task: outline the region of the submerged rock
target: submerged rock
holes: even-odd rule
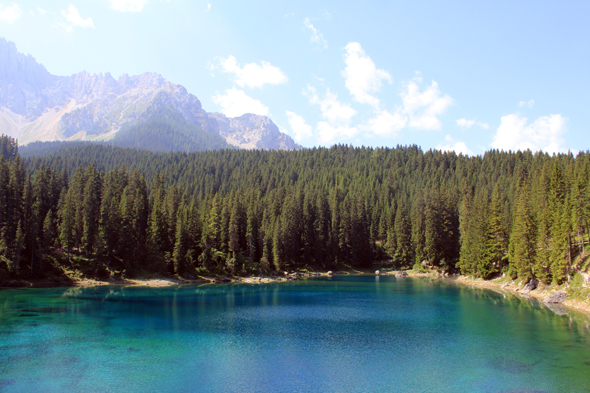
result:
[[[566,315],[568,313],[568,309],[564,306],[562,304],[556,303],[545,303],[545,306],[550,310],[556,314],[560,316]]]
[[[549,295],[544,301],[544,303],[562,303],[566,300],[567,296],[566,292],[559,290]]]
[[[518,374],[530,372],[531,368],[539,362],[535,362],[530,364],[507,358],[496,358],[488,361],[487,363],[488,367],[495,370],[504,372],[512,374]]]

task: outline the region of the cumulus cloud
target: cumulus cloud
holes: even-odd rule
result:
[[[350,126],[351,119],[357,112],[350,105],[343,103],[338,99],[337,95],[326,89],[326,93],[322,98],[313,86],[308,85],[303,94],[307,96],[310,103],[319,106],[322,114],[323,121],[318,122],[316,129],[316,134],[321,143],[330,143],[342,138],[349,138],[355,136],[358,132],[358,128]]]
[[[3,8],[0,12],[0,20],[6,22],[11,23],[15,21],[21,17],[22,11],[20,7],[15,3],[14,2],[11,6]]]
[[[358,129],[347,125],[335,125],[328,122],[320,121],[317,125],[316,130],[318,137],[320,143],[330,144],[340,139],[345,139],[355,137],[358,133]]]
[[[146,4],[148,0],[109,0],[110,8],[116,11],[123,12],[141,12]]]
[[[532,108],[534,107],[535,101],[532,99],[528,101],[520,101],[519,103],[519,107],[523,107]]]
[[[459,127],[464,129],[468,129],[476,125],[481,128],[485,129],[489,129],[489,124],[481,122],[477,122],[474,120],[469,120],[465,118],[460,119],[456,120],[456,123]]]
[[[306,17],[304,20],[304,25],[311,33],[310,43],[317,44],[318,47],[322,49],[327,49],[328,45],[327,41],[325,39],[321,33],[317,30],[310,21],[310,17]]]
[[[319,105],[322,113],[322,117],[332,123],[339,124],[348,124],[353,116],[358,112],[349,105],[339,101],[337,95],[333,93],[328,89],[326,89],[326,93],[324,97],[320,97],[314,87],[308,85],[306,90],[304,90],[304,94],[309,98],[310,103],[317,105]]]
[[[235,57],[231,55],[224,59],[221,59],[219,65],[223,72],[233,74],[235,77],[234,82],[242,87],[260,88],[267,84],[282,84],[287,82],[288,78],[281,69],[267,62],[263,61],[259,64],[253,63],[245,64],[242,68],[237,62]],[[215,66],[211,66],[210,69],[215,69]]]
[[[373,132],[378,135],[390,137],[397,135],[399,131],[407,125],[408,120],[406,116],[402,115],[399,111],[392,113],[386,110],[380,111],[364,125],[360,127],[361,129]]]
[[[567,132],[566,123],[567,119],[558,114],[554,114],[540,117],[530,125],[527,125],[528,119],[520,116],[519,114],[510,114],[501,118],[501,123],[498,128],[491,146],[496,149],[509,150],[523,150],[530,149],[533,151],[537,151],[541,150],[548,153],[565,152],[566,150],[563,146],[563,135]]]
[[[361,45],[356,42],[349,42],[345,48],[346,52],[344,59],[346,66],[342,74],[345,79],[345,85],[353,97],[356,102],[372,105],[377,108],[379,105],[379,99],[372,94],[379,91],[383,80],[392,83],[392,76],[386,71],[382,69],[378,69],[372,59],[366,55]]]
[[[443,114],[453,103],[453,99],[448,95],[443,95],[440,90],[436,81],[432,81],[431,85],[421,92],[419,85],[423,80],[419,77],[412,80],[406,84],[405,89],[401,94],[403,106],[403,111],[409,118],[408,126],[414,128],[429,130],[433,130],[440,129],[441,125],[440,121],[437,116]]]
[[[298,141],[300,141],[303,139],[311,137],[313,133],[312,127],[305,122],[304,118],[294,113],[295,112],[286,111],[286,116],[287,114],[289,124],[294,134],[294,138]]]
[[[224,108],[220,111],[229,117],[237,117],[246,113],[250,113],[267,116],[269,108],[257,100],[249,96],[242,90],[233,88],[225,91],[225,94],[218,94],[212,97],[214,102]]]
[[[77,9],[74,5],[70,5],[67,11],[63,10],[61,12],[62,16],[66,19],[67,23],[60,23],[61,26],[65,28],[68,32],[72,32],[75,27],[86,28],[94,28],[93,19],[89,17],[85,19],[81,17]]]
[[[445,135],[445,141],[437,146],[437,149],[444,151],[454,151],[458,154],[462,153],[464,155],[474,155],[473,151],[470,150],[464,142],[459,141],[455,141],[450,135]]]

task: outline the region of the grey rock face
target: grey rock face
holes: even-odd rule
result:
[[[544,301],[544,303],[562,303],[566,300],[567,296],[566,292],[559,290],[549,295]]]
[[[15,44],[0,37],[0,105],[9,109],[13,112],[20,115],[30,117],[39,116],[45,104],[41,92],[42,90],[56,81],[58,77],[52,75],[30,55],[26,56],[17,52]]]
[[[160,74],[146,73],[137,76],[121,75],[118,80],[108,73],[91,75],[85,71],[66,77],[52,75],[30,55],[26,56],[19,53],[13,43],[0,38],[0,107],[8,109],[8,113],[0,111],[0,116],[6,116],[13,128],[18,128],[17,136],[21,145],[37,140],[98,139],[110,139],[122,126],[148,120],[152,114],[165,107],[179,112],[188,121],[211,133],[222,135],[230,144],[249,149],[301,149],[288,135],[282,133],[269,117],[248,114],[235,118],[230,118],[218,113],[207,114],[197,97],[190,93],[182,86],[167,81]]]
[[[523,294],[527,294],[536,289],[539,283],[539,281],[534,278],[533,278],[526,284],[521,292]]]
[[[302,148],[294,142],[292,138],[285,134],[280,132],[277,126],[276,126],[269,117],[252,114],[245,114],[239,117],[233,118],[228,118],[224,115],[220,113],[210,113],[209,117],[215,119],[217,124],[219,134],[225,138],[230,144],[247,149],[270,149],[293,150]]]

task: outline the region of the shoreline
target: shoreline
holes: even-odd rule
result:
[[[151,287],[165,287],[179,285],[193,285],[208,284],[231,283],[239,283],[260,284],[278,282],[289,282],[309,277],[330,276],[330,274],[323,272],[314,272],[312,273],[294,273],[282,276],[202,276],[195,278],[163,277],[151,278],[128,278],[116,279],[112,277],[105,281],[90,279],[77,279],[61,280],[51,279],[29,280],[13,280],[6,282],[0,284],[0,289],[48,288],[63,287],[128,286]],[[349,272],[337,272],[332,275],[345,275],[350,274]],[[361,272],[353,272],[357,274],[364,274]]]
[[[41,280],[21,281],[13,280],[0,286],[0,290],[5,289],[35,288],[74,287],[121,286],[130,286],[158,288],[181,285],[194,285],[228,283],[261,284],[285,282],[290,282],[312,277],[322,277],[353,274],[358,275],[374,275],[374,273],[355,270],[331,273],[323,272],[293,273],[282,276],[234,276],[216,277],[204,276],[196,278],[161,277],[155,278],[134,278],[116,279],[111,277],[106,281],[102,281],[90,279],[72,280]],[[408,277],[417,278],[438,278],[449,284],[467,286],[474,288],[493,290],[498,293],[515,295],[525,300],[533,298],[544,304],[543,300],[552,293],[560,289],[568,293],[568,297],[564,302],[559,304],[567,308],[590,316],[590,299],[572,298],[568,292],[568,288],[557,288],[550,285],[540,284],[538,288],[527,293],[521,293],[525,283],[512,281],[505,278],[498,278],[490,280],[476,279],[461,275],[453,276],[444,276],[436,273],[428,272],[423,273],[407,270]],[[382,271],[381,276],[394,276],[396,271]]]
[[[459,276],[440,277],[449,283],[455,285],[469,286],[473,288],[487,289],[504,294],[508,293],[519,297],[525,300],[533,298],[549,308],[543,301],[551,294],[559,290],[568,293],[568,298],[562,303],[555,303],[570,309],[590,316],[590,301],[577,298],[572,298],[567,287],[559,288],[549,285],[541,284],[535,289],[527,293],[521,293],[525,283],[513,281],[505,278],[499,278],[490,280],[476,279],[461,275]],[[410,273],[410,276],[419,276]]]

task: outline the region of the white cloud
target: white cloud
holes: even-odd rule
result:
[[[337,95],[326,89],[326,93],[324,97],[320,97],[313,86],[308,85],[303,94],[308,97],[311,104],[318,105],[322,113],[322,118],[327,121],[319,121],[316,128],[316,135],[321,143],[331,143],[339,139],[346,138],[350,138],[354,136],[358,133],[358,129],[349,125],[352,118],[357,112],[349,105],[339,101]]]
[[[67,11],[63,10],[61,12],[62,16],[65,18],[68,23],[60,23],[61,26],[65,28],[69,32],[73,32],[74,27],[87,28],[95,28],[91,16],[85,19],[81,17],[77,9],[74,5],[70,5]]]
[[[294,134],[294,138],[298,141],[300,141],[303,139],[311,137],[313,133],[312,131],[312,127],[305,122],[304,118],[294,113],[295,112],[286,111],[286,116],[287,114],[289,124]]]
[[[470,150],[464,142],[459,141],[455,141],[450,135],[445,135],[445,142],[438,145],[437,149],[444,151],[455,151],[457,154],[461,153],[465,155],[474,155],[473,151]]]
[[[38,7],[37,10],[40,15],[44,15],[48,12],[40,7]]]
[[[468,120],[464,118],[456,120],[457,125],[462,128],[470,128],[475,125],[476,121],[474,120]]]
[[[316,130],[318,137],[320,143],[330,144],[340,139],[351,138],[358,134],[358,129],[347,125],[336,125],[326,122],[320,121],[317,125]]]
[[[326,89],[326,95],[321,99],[313,87],[308,85],[306,90],[303,92],[309,99],[310,103],[317,105],[319,105],[322,112],[322,117],[332,123],[341,125],[350,123],[351,118],[358,112],[349,105],[339,101],[337,95],[333,93],[328,89]]]
[[[327,49],[328,45],[327,41],[325,39],[321,33],[311,24],[309,16],[304,19],[304,25],[311,33],[311,43],[317,44],[318,46],[319,47],[323,49]]]
[[[225,91],[225,94],[218,94],[212,97],[213,101],[223,108],[221,112],[230,117],[237,117],[247,113],[252,113],[260,115],[268,115],[269,108],[257,100],[245,94],[243,90],[233,88]]]
[[[220,64],[223,72],[230,73],[235,75],[235,81],[240,87],[260,88],[267,84],[281,84],[286,83],[288,79],[281,69],[265,61],[261,61],[260,65],[253,63],[245,64],[242,68],[238,65],[235,57],[230,55],[225,59],[221,59]],[[211,69],[215,69],[214,65]]]
[[[11,23],[15,21],[21,17],[22,11],[20,7],[15,3],[13,3],[12,6],[7,7],[1,10],[0,13],[0,20],[3,21]]]
[[[388,72],[382,69],[377,69],[375,64],[370,57],[366,55],[360,44],[356,42],[349,42],[345,48],[346,52],[344,59],[346,67],[342,74],[346,80],[345,85],[353,97],[357,102],[371,105],[378,108],[380,100],[371,94],[378,92],[381,87],[382,80],[392,83],[392,77]]]
[[[211,4],[209,3],[208,2],[206,11],[210,11],[211,9]]]
[[[527,125],[528,119],[520,116],[519,114],[510,114],[501,118],[501,123],[497,131],[491,146],[496,149],[509,150],[523,150],[530,149],[533,151],[537,151],[541,150],[548,153],[561,152],[567,151],[563,146],[563,136],[567,130],[566,125],[567,119],[558,114],[540,117],[530,125]]]
[[[141,12],[146,4],[148,0],[109,0],[110,8],[116,11],[125,12]]]
[[[470,120],[463,118],[461,119],[456,120],[456,124],[460,127],[464,129],[468,129],[476,125],[479,127],[487,130],[490,127],[489,124],[481,122],[477,122],[474,120]]]
[[[394,136],[407,125],[408,119],[398,111],[394,112],[393,114],[386,110],[384,110],[377,113],[377,115],[370,119],[366,125],[361,126],[361,129],[373,132],[378,135],[383,136]]]
[[[520,101],[519,103],[519,107],[524,107],[533,108],[535,103],[536,102],[532,99],[527,102],[528,101]]]
[[[440,129],[441,124],[437,116],[442,115],[453,102],[453,99],[448,95],[442,95],[437,83],[434,80],[425,91],[421,92],[419,85],[422,81],[419,76],[407,83],[405,90],[401,94],[403,105],[403,113],[409,117],[409,126],[415,128],[429,130]]]

